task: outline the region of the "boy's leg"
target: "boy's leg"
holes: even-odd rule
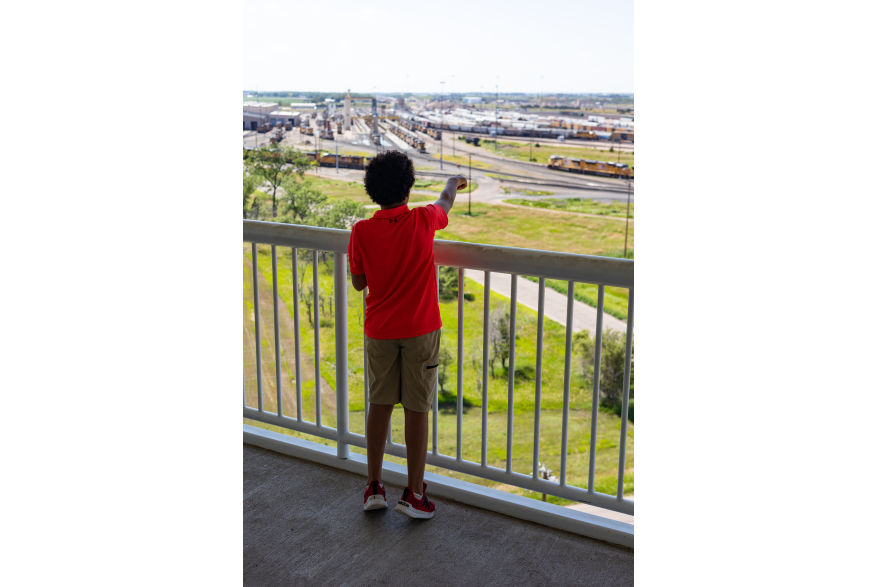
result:
[[[423,481],[427,451],[428,437],[428,420],[429,412],[417,412],[404,407],[405,419],[405,437],[407,457],[408,477],[408,487],[415,493],[423,495]],[[369,467],[371,467],[371,457],[369,452]]]
[[[368,418],[366,435],[367,445],[368,473],[368,482],[375,481],[382,483],[381,473],[386,441],[394,405],[370,404]],[[407,414],[406,416],[406,443],[407,441]]]
[[[405,413],[405,436],[407,449],[408,487],[415,493],[423,495],[423,479],[427,452],[428,434],[428,418],[432,406],[437,379],[436,374],[438,369],[441,331],[438,329],[430,333],[408,339],[402,340],[402,380],[401,399]]]

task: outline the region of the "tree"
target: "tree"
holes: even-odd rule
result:
[[[360,203],[345,199],[335,201],[331,206],[323,208],[320,214],[314,219],[318,226],[340,229],[350,229],[356,221],[360,220],[365,218],[366,212],[364,206]]]
[[[272,200],[272,217],[277,218],[277,191],[285,180],[295,177],[302,179],[305,171],[313,165],[303,154],[290,147],[280,147],[279,142],[265,147],[261,147],[255,152],[250,154],[244,163],[246,171],[260,182],[269,184]]]
[[[243,218],[247,219],[247,211],[249,204],[250,197],[257,187],[257,181],[255,177],[248,175],[245,170],[243,173]]]
[[[602,336],[600,370],[600,404],[606,407],[620,411],[623,397],[624,387],[623,383],[626,346],[626,334],[616,330],[606,329]],[[574,334],[574,344],[579,360],[579,374],[592,385],[593,379],[593,368],[595,352],[595,342],[591,337],[589,332],[585,330]],[[632,355],[631,362],[630,385],[629,399],[634,399],[634,364]],[[633,344],[631,350],[633,356]]]
[[[448,372],[448,367],[452,359],[451,351],[442,343],[440,346],[438,374],[438,381],[441,395],[445,394],[444,386],[447,381]]]
[[[282,215],[277,219],[281,222],[293,224],[316,225],[310,221],[312,217],[318,216],[326,205],[328,198],[308,181],[299,182],[292,178],[286,178],[281,185],[282,189],[280,200]]]
[[[506,362],[509,356],[510,330],[509,332],[510,320],[510,315],[508,306],[502,305],[493,310],[490,314],[490,331],[489,335],[490,353],[489,359],[491,370],[491,377],[495,376],[494,373],[494,361],[498,358],[501,362],[502,368],[506,369]]]
[[[312,328],[314,326],[314,322],[312,316],[312,306],[315,306],[314,302],[313,289],[311,285],[306,285],[302,287],[301,297],[302,301],[306,306],[308,319]]]
[[[457,298],[458,287],[458,269],[454,267],[440,266],[439,271],[439,298],[443,301],[449,301]]]

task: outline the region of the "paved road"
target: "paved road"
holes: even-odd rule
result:
[[[545,316],[550,319],[562,325],[566,326],[566,316],[567,296],[545,287]],[[573,330],[576,332],[587,329],[593,336],[596,332],[596,325],[597,313],[596,308],[575,300],[573,310]],[[517,295],[519,303],[538,312],[538,283],[519,277],[517,281]],[[499,273],[491,273],[491,280],[490,289],[506,297],[511,297],[511,275]],[[603,321],[603,330],[611,329],[622,331],[626,331],[626,323],[604,312]],[[466,269],[465,276],[484,286],[484,272]]]

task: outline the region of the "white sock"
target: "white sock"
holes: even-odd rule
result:
[[[421,499],[423,498],[421,494],[414,493],[415,498],[419,500],[423,500]]]

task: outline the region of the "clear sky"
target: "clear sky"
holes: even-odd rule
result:
[[[459,0],[435,2],[384,0],[335,0],[330,2],[243,0],[243,90],[274,90],[382,92],[438,92],[442,80],[446,91],[463,92],[493,91],[498,79],[500,92],[538,92],[544,75],[544,93],[611,92],[634,92],[633,0],[579,0],[557,4],[534,0],[494,2]]]

